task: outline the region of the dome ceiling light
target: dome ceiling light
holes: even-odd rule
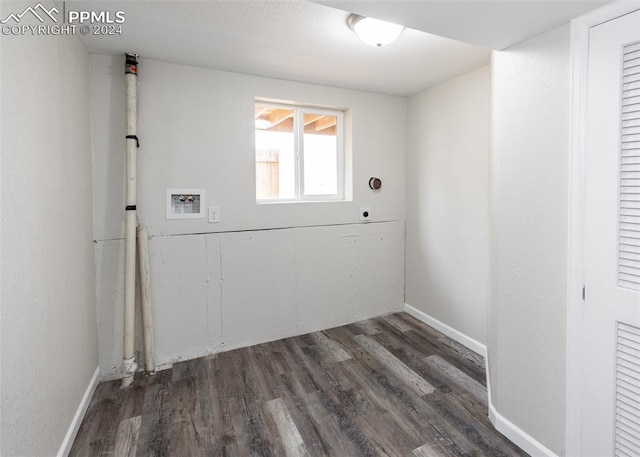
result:
[[[384,21],[355,14],[350,14],[347,20],[349,26],[359,37],[364,42],[372,46],[381,47],[389,44],[396,40],[404,29],[403,26]]]

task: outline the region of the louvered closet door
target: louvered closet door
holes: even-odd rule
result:
[[[620,193],[619,286],[640,291],[640,41],[622,47],[621,105],[621,111],[620,115],[621,123]]]
[[[613,456],[640,457],[640,10],[590,29],[588,105],[585,153],[585,300],[583,305],[581,398],[582,402],[582,456]]]
[[[615,447],[616,455],[623,456],[640,456],[640,332],[640,328],[622,323],[618,323],[617,330],[616,354],[615,417]]]

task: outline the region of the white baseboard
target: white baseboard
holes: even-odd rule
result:
[[[487,388],[488,416],[495,429],[527,453],[534,457],[559,457],[533,438],[500,414],[495,408],[492,403],[491,390],[487,349],[485,345],[425,313],[405,303],[403,310],[422,322],[432,327],[461,344],[485,358],[485,362],[487,377]]]
[[[404,305],[404,311],[426,324],[432,327],[461,344],[478,354],[484,357],[486,357],[487,350],[485,345],[436,319],[420,310],[406,303]]]
[[[489,401],[489,419],[496,429],[512,442],[533,457],[559,457],[555,453],[551,451],[507,419],[500,414]]]
[[[70,451],[88,407],[97,387],[100,375],[100,370],[98,366],[93,375],[78,407],[75,415],[70,425],[63,441],[57,454],[57,457],[67,457]]]

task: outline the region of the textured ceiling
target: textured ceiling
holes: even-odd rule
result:
[[[81,36],[90,52],[113,54],[127,52],[135,52],[146,58],[262,76],[398,95],[412,94],[459,74],[480,67],[488,62],[490,52],[482,48],[409,29],[405,30],[397,41],[387,47],[375,48],[362,43],[347,25],[348,12],[301,0],[280,1],[248,0],[229,1],[104,1],[66,2],[66,10],[123,11],[127,14],[122,36]]]
[[[134,52],[145,58],[262,76],[398,95],[409,95],[486,64],[490,55],[489,49],[407,28],[397,41],[381,49],[365,45],[349,28],[346,22],[349,12],[359,12],[474,43],[497,48],[543,31],[604,2],[561,1],[397,1],[356,1],[326,0],[331,6],[320,4],[323,0],[270,0],[134,1],[88,0],[66,2],[66,10],[105,11],[125,11],[126,17],[121,36],[80,36],[90,52],[111,54]],[[534,31],[528,26],[535,22]]]
[[[522,41],[550,30],[586,13],[611,2],[598,0],[401,0],[386,1],[374,0],[313,0],[314,2],[367,16],[374,17],[401,24],[419,30],[497,50],[502,50]]]

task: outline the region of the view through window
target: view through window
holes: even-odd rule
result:
[[[256,180],[256,200],[323,200],[343,198],[343,113],[339,111],[257,102],[255,106],[255,146]]]

